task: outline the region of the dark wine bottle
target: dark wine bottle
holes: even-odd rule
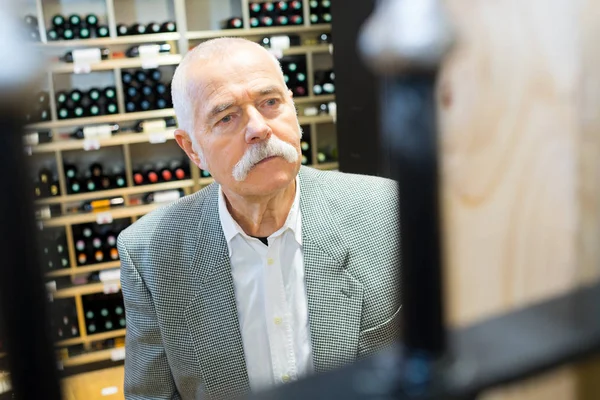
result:
[[[116,28],[117,28],[117,35],[120,36],[125,36],[129,34],[129,29],[127,25],[123,24],[118,24]]]
[[[58,119],[66,119],[71,117],[72,115],[72,113],[70,109],[66,107],[62,106],[64,107],[60,107],[57,109],[57,113]]]
[[[102,94],[100,90],[101,89],[96,88],[92,87],[94,88],[90,88],[87,92],[87,96],[92,102],[96,102],[101,99]]]
[[[294,10],[301,10],[302,8],[302,2],[298,0],[293,0],[290,4],[290,8]]]
[[[148,74],[151,80],[155,82],[159,82],[160,81],[162,76],[162,72],[158,69],[152,69]]]
[[[147,182],[151,184],[156,183],[159,181],[159,176],[156,170],[151,166],[147,166],[144,170],[144,174]]]
[[[118,108],[117,104],[113,102],[108,102],[105,107],[107,115],[108,114],[114,114],[118,113]]]
[[[77,89],[73,89],[69,94],[69,99],[74,103],[79,103],[81,100],[83,96],[81,91]]]
[[[125,110],[127,113],[136,112],[138,108],[137,109],[137,105],[134,101],[130,100],[125,102]]]
[[[73,112],[73,116],[74,118],[78,118],[82,117],[86,115],[84,106],[78,105],[74,107],[72,111]]]
[[[152,104],[149,100],[145,99],[143,99],[139,102],[138,106],[141,111],[147,111],[151,110],[152,106]]]
[[[145,82],[148,78],[147,74],[143,70],[139,70],[135,72],[135,78],[137,82],[141,83],[145,83]]]
[[[154,131],[176,126],[176,122],[175,118],[171,117],[166,117],[168,118],[160,119],[146,120],[137,122],[133,129],[137,132]]]
[[[91,36],[91,30],[87,27],[83,26],[85,27],[81,27],[78,32],[78,37],[81,39],[89,39]]]
[[[269,1],[270,2],[265,2],[262,4],[262,8],[264,12],[273,12],[275,8],[275,7],[273,3]]]
[[[155,22],[148,23],[145,29],[147,34],[153,34],[160,33],[161,29],[161,25]]]
[[[60,57],[60,60],[64,62],[71,63],[74,61],[72,50],[64,54],[64,56]],[[109,58],[110,54],[110,50],[106,48],[102,48],[100,49],[101,59],[105,60]]]
[[[100,25],[95,28],[95,33],[97,37],[101,38],[105,37],[109,37],[110,34],[109,29],[107,25]]]
[[[175,32],[176,30],[176,26],[175,22],[169,21],[165,22],[161,25],[161,32]]]
[[[239,29],[243,28],[243,22],[241,18],[236,17],[232,17],[225,21],[224,25],[224,29]]]
[[[129,33],[133,35],[140,35],[145,34],[147,33],[146,26],[142,24],[138,23],[132,24],[129,30]]]
[[[90,27],[94,27],[98,26],[99,22],[99,21],[98,17],[94,14],[88,14],[87,16],[86,14],[85,20],[86,24]]]
[[[185,170],[182,165],[182,164],[179,160],[175,160],[171,162],[170,167],[170,168],[175,179],[180,180],[181,180],[185,179],[187,174],[186,174]]]
[[[289,20],[287,16],[281,15],[280,15],[275,18],[275,25],[278,26],[285,26],[289,24]]]
[[[126,51],[126,56],[130,58],[139,57],[139,47],[141,46],[133,46]],[[160,44],[159,47],[159,53],[169,53],[171,50],[171,45],[169,44]]]
[[[71,14],[68,18],[69,25],[73,28],[75,27],[79,27],[80,26],[82,22],[81,17],[77,14]]]
[[[332,19],[332,17],[331,13],[326,12],[321,14],[321,20],[326,23],[331,23]]]
[[[165,182],[173,180],[173,174],[171,170],[169,169],[165,163],[158,163],[157,165],[157,169],[159,172],[160,179]]]
[[[106,87],[103,91],[104,97],[108,100],[115,100],[116,98],[116,91],[114,86],[108,86],[110,87]]]
[[[71,193],[80,193],[82,190],[81,182],[77,179],[71,179],[69,182],[69,189]]]
[[[329,9],[331,6],[331,1],[329,0],[321,0],[321,7],[325,9]]]
[[[86,265],[88,261],[88,259],[86,253],[82,252],[77,255],[77,261],[78,265]]]
[[[49,29],[46,33],[48,42],[49,41],[54,41],[59,40],[59,39],[61,35],[56,29]]]
[[[60,14],[57,14],[52,17],[52,26],[55,28],[64,27],[64,26],[66,22],[64,16]]]
[[[269,16],[262,16],[260,20],[261,25],[267,27],[273,26],[273,19]],[[263,3],[266,4],[271,4],[269,3]]]
[[[144,85],[141,89],[141,94],[146,97],[152,96],[154,92],[153,88],[152,87],[148,85]]]
[[[62,39],[67,40],[71,40],[75,38],[75,34],[72,28],[67,28],[63,30],[62,35]]]
[[[133,174],[133,180],[135,185],[140,185],[145,184],[146,181],[144,175],[141,171],[134,171]]]
[[[260,26],[260,22],[258,18],[254,17],[251,17],[249,21],[250,27],[253,28],[258,27]]]
[[[250,3],[249,6],[250,11],[252,14],[256,14],[260,12],[261,10],[261,5],[260,3],[252,2],[254,3]]]
[[[100,163],[94,162],[96,163],[92,163],[89,167],[89,171],[92,177],[97,178],[101,177],[103,174],[103,167]]]

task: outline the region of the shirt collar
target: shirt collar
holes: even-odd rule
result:
[[[284,225],[269,237],[276,237],[281,235],[288,229],[292,231],[297,242],[301,245],[302,243],[301,225],[300,204],[300,190],[299,173],[295,179],[296,185],[295,197]],[[218,199],[218,209],[220,221],[226,241],[229,247],[232,239],[238,234],[244,237],[250,238],[233,218],[228,210],[223,192],[221,187],[219,184]],[[231,254],[231,248],[229,248],[230,256]]]

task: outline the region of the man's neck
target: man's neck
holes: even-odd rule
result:
[[[222,187],[223,192],[228,209],[232,217],[240,226],[247,235],[257,237],[267,237],[278,230],[284,225],[295,198],[296,190],[296,180],[294,179],[287,187],[276,193],[268,196],[252,197],[251,198],[240,196],[229,191]]]

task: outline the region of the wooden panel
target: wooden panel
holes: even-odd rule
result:
[[[124,378],[124,367],[121,366],[77,375],[63,379],[62,383],[63,395],[63,400],[124,400],[123,390]]]
[[[600,3],[590,1],[550,0],[446,1],[459,34],[459,44],[445,65],[439,82],[440,120],[442,127],[442,206],[444,218],[446,305],[449,324],[459,326],[554,295],[595,280],[600,274],[600,192],[600,53],[594,40],[600,33]],[[536,379],[487,394],[484,399],[586,399],[593,395],[584,391],[592,383],[582,367],[570,367]]]

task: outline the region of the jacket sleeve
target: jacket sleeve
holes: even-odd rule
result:
[[[126,346],[124,392],[126,400],[176,399],[180,399],[167,359],[152,297],[129,254],[121,234],[118,239],[118,246],[121,262],[121,283],[126,315]]]

